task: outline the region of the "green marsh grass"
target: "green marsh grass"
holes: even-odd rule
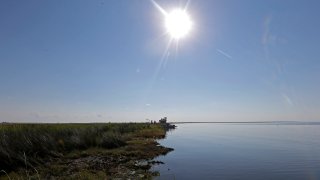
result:
[[[159,126],[145,123],[102,123],[100,124],[0,124],[0,169],[8,172],[20,167],[29,169],[42,164],[52,157],[58,157],[75,150],[79,150],[88,149],[94,147],[109,149],[125,146],[132,137],[154,137],[164,135],[163,130]]]

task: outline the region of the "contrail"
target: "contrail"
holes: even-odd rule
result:
[[[223,51],[219,49],[216,49],[217,51],[229,59],[232,59],[232,56]]]
[[[287,94],[283,93],[282,96],[289,105],[293,106],[294,104],[292,100]]]

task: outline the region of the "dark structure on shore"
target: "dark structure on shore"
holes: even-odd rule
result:
[[[167,117],[163,117],[165,118],[161,118],[159,121],[160,124],[166,124],[167,122]]]
[[[168,130],[171,129],[175,129],[176,127],[176,126],[169,123],[167,123],[167,117],[163,117],[165,118],[161,118],[159,121],[159,125],[160,123],[164,128]]]

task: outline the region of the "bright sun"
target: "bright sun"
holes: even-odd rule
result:
[[[165,19],[165,26],[167,30],[167,31],[171,36],[171,37],[175,39],[179,39],[185,37],[190,31],[192,27],[192,22],[188,14],[183,10],[179,9],[176,9],[166,14]]]

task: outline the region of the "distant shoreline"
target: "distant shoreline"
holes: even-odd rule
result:
[[[198,124],[202,123],[213,124],[278,124],[276,123],[281,124],[319,124],[320,126],[320,122],[316,121],[238,121],[240,122],[234,121],[226,121],[228,122],[222,121],[202,121],[198,122],[192,121],[194,122],[168,122],[171,124]]]
[[[189,121],[179,121],[167,122],[170,124],[195,124],[199,123],[216,124],[277,124],[275,123],[283,124],[287,124],[285,123],[292,124],[320,124],[320,120],[318,121]],[[127,123],[131,124],[142,123],[147,123],[145,122],[67,122],[63,123],[59,122],[7,122],[3,121],[5,122],[0,122],[0,126],[2,124],[41,124],[45,125],[62,124],[98,124],[96,125],[103,124],[127,124]]]
[[[278,123],[282,122],[280,123],[285,122],[297,122],[295,121],[238,121],[240,122],[234,121],[226,121],[228,122],[222,121],[202,121],[198,122],[192,121],[194,122],[170,122],[168,123],[177,124],[193,123]]]

